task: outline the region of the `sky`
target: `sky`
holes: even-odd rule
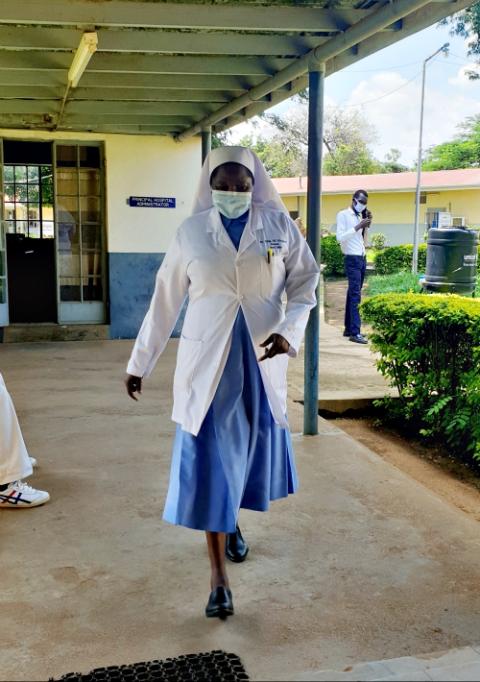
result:
[[[376,128],[377,140],[369,146],[375,157],[381,160],[392,147],[401,150],[401,161],[410,166],[417,160],[421,91],[421,76],[423,61],[446,42],[450,42],[450,52],[448,58],[440,54],[428,63],[426,80],[423,149],[450,139],[457,133],[456,126],[469,116],[480,113],[480,81],[469,81],[465,74],[465,69],[472,68],[473,60],[467,56],[467,48],[465,39],[450,36],[448,27],[439,27],[435,25],[378,52],[337,73],[326,78],[325,104],[349,109],[360,109],[366,118]],[[247,123],[232,128],[233,142],[251,130],[251,124]],[[282,115],[293,106],[297,106],[294,101],[289,100],[269,110]]]

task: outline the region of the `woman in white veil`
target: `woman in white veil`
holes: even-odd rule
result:
[[[270,502],[295,492],[297,485],[295,463],[286,414],[286,374],[288,358],[297,355],[310,309],[316,304],[315,293],[319,269],[304,239],[290,218],[262,163],[252,151],[242,147],[224,147],[213,150],[204,163],[191,217],[181,225],[159,271],[155,291],[127,368],[126,389],[134,400],[163,350],[187,295],[189,300],[180,341],[174,384],[173,418],[177,423],[168,493],[164,513],[165,521],[206,532],[211,568],[211,591],[205,615],[223,618],[233,614],[233,602],[224,557],[239,563],[245,560],[249,550],[237,525],[240,508],[267,512]],[[287,291],[287,309],[282,307],[282,294]]]
[[[213,206],[212,189],[210,182],[212,174],[218,167],[225,163],[236,163],[245,166],[250,172],[254,179],[252,191],[252,202],[261,205],[288,213],[276,189],[263,164],[255,153],[250,149],[238,146],[228,146],[214,149],[208,156],[202,167],[199,183],[193,206],[192,213],[196,214],[209,209]]]

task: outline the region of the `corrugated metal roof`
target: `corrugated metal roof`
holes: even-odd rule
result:
[[[220,131],[252,116],[306,88],[308,65],[317,59],[325,64],[327,76],[471,4],[471,0],[195,0],[185,1],[137,0],[0,0],[0,127],[13,128],[183,135],[192,134],[208,123]],[[68,70],[83,33],[94,31],[98,33],[98,47],[77,87],[69,91],[63,115],[59,118],[66,90]]]
[[[407,192],[415,191],[416,185],[416,171],[399,173],[341,176],[324,176],[322,180],[322,193],[327,194],[349,194],[359,189],[364,189],[370,192]],[[480,188],[480,168],[474,169],[465,169],[434,171],[422,171],[421,182],[422,191],[429,191],[452,189]],[[281,195],[301,195],[307,193],[307,177],[300,178],[277,178],[272,181]]]

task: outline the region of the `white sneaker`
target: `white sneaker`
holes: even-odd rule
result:
[[[0,508],[6,508],[10,509],[19,508],[26,508],[38,506],[44,504],[49,501],[50,497],[48,492],[35,489],[21,481],[15,481],[9,485],[7,489],[0,491]]]
[[[30,462],[33,468],[36,468],[38,465],[37,459],[33,457],[29,456]]]

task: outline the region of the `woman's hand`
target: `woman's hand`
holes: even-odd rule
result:
[[[271,358],[279,354],[284,354],[289,352],[290,346],[289,342],[282,336],[278,334],[271,334],[260,346],[263,348],[270,346],[265,352],[263,356],[259,359],[259,363],[260,362],[266,359]]]
[[[139,399],[135,395],[135,393],[141,394],[142,384],[142,379],[143,378],[128,374],[125,379],[125,384],[128,394],[133,400],[137,401]]]

